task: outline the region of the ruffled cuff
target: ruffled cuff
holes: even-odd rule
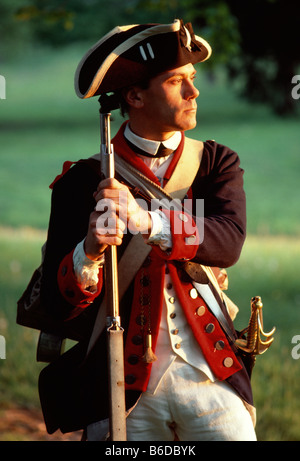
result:
[[[170,227],[170,233],[172,241],[172,246],[166,251],[161,251],[161,248],[155,245],[153,247],[154,250],[159,253],[161,257],[167,260],[189,260],[195,257],[198,247],[201,242],[200,236],[195,222],[190,214],[182,211],[164,210],[162,212],[169,223]]]
[[[92,292],[97,289],[97,285],[99,280],[98,274],[100,269],[104,263],[104,255],[98,261],[90,260],[86,255],[84,249],[84,240],[82,240],[76,247],[73,254],[74,273],[78,282],[84,290],[88,290]]]
[[[147,241],[147,243],[151,244],[158,245],[163,252],[169,250],[172,246],[172,238],[170,226],[170,222],[166,215],[159,210],[155,210],[157,211],[149,212],[152,222],[152,226],[151,233]]]
[[[74,250],[66,255],[61,262],[58,270],[57,277],[58,286],[61,293],[68,303],[82,310],[89,306],[101,292],[103,281],[103,272],[101,268],[98,268],[98,284],[85,290],[78,281],[74,271],[73,256]],[[71,318],[78,315],[78,309],[72,312]]]

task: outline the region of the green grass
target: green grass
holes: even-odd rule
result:
[[[300,254],[300,244],[299,239],[283,237],[255,237],[251,236],[247,240],[240,260],[236,266],[228,270],[230,280],[228,294],[237,304],[240,310],[235,323],[236,328],[240,329],[246,326],[250,315],[250,300],[252,296],[261,296],[263,301],[264,331],[269,332],[276,325],[275,339],[270,349],[263,355],[257,358],[252,380],[255,404],[257,408],[257,432],[259,440],[278,441],[300,440],[300,405],[298,397],[300,390],[300,361],[292,359],[292,338],[300,333],[299,317],[300,301],[300,292],[297,267]]]
[[[266,354],[258,358],[253,377],[253,387],[258,416],[257,431],[259,440],[300,440],[300,405],[299,400],[300,360],[294,360],[291,355],[293,336],[300,334],[300,305],[299,272],[300,248],[299,191],[298,182],[300,163],[298,152],[300,143],[299,119],[278,119],[263,106],[252,106],[237,98],[221,71],[216,73],[214,82],[210,81],[205,73],[199,69],[198,86],[200,90],[198,127],[190,134],[202,139],[213,139],[234,149],[239,153],[245,173],[245,184],[248,206],[248,237],[240,260],[236,266],[229,269],[230,284],[228,293],[241,309],[235,322],[238,329],[246,326],[250,312],[250,297],[260,294],[264,303],[265,331],[277,326],[275,342]],[[45,239],[49,216],[50,194],[48,186],[60,171],[63,162],[88,156],[98,151],[99,141],[98,104],[96,100],[82,101],[76,97],[73,88],[73,72],[86,47],[52,51],[38,50],[14,64],[2,65],[1,72],[7,80],[7,100],[0,100],[0,182],[1,186],[0,203],[0,334],[6,338],[6,360],[0,360],[0,407],[15,404],[38,407],[37,378],[42,365],[35,362],[37,332],[16,325],[16,302],[26,286],[33,271],[40,261],[40,248]],[[112,133],[116,131],[122,119],[117,114],[112,125]]]
[[[40,261],[40,248],[45,239],[45,233],[37,232],[31,229],[16,230],[1,228],[0,233],[0,246],[1,256],[0,279],[0,334],[6,338],[6,360],[0,360],[0,406],[15,404],[29,407],[38,405],[37,384],[38,371],[42,368],[35,360],[35,355],[38,333],[32,329],[24,328],[16,324],[16,303],[26,286],[33,271]]]
[[[300,334],[299,325],[300,293],[297,273],[292,262],[300,258],[300,244],[298,240],[284,237],[265,238],[252,236],[248,238],[239,263],[228,271],[230,281],[228,294],[239,307],[240,311],[235,322],[237,330],[243,328],[248,324],[250,312],[250,298],[255,295],[261,295],[264,305],[264,330],[268,331],[275,325],[277,329],[274,343],[266,353],[257,359],[252,379],[255,404],[257,408],[257,433],[260,440],[274,440],[279,441],[300,440],[300,403],[298,398],[300,389],[300,361],[292,358],[292,336]],[[0,360],[0,408],[12,404],[33,407],[38,407],[37,383],[38,375],[43,365],[36,363],[35,358],[38,333],[30,329],[21,327],[15,324],[16,312],[16,301],[21,294],[30,276],[40,259],[40,247],[44,241],[45,235],[31,230],[10,230],[0,229],[0,249],[2,257],[0,280],[1,309],[0,314],[0,334],[6,338],[6,360]]]

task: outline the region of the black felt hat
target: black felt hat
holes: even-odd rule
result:
[[[193,64],[204,61],[211,56],[211,46],[202,38],[195,35],[190,23],[184,25],[183,20],[176,20],[170,24],[147,24],[116,27],[99,41],[84,55],[77,68],[75,76],[75,86],[76,94],[81,98],[87,98],[121,89],[155,76],[162,72],[182,66],[189,63]]]

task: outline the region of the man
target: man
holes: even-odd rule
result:
[[[82,98],[114,92],[113,98],[129,116],[113,140],[114,150],[124,171],[117,169],[116,179],[99,179],[99,160],[81,161],[58,178],[53,186],[52,208],[44,267],[42,295],[48,310],[70,322],[77,319],[94,318],[105,291],[103,280],[104,252],[108,245],[117,245],[120,261],[136,234],[142,236],[140,251],[149,251],[137,268],[120,302],[121,316],[126,335],[124,356],[127,417],[127,440],[240,440],[256,440],[250,413],[253,402],[248,374],[234,345],[235,331],[220,291],[203,267],[227,267],[237,262],[245,237],[245,198],[243,190],[243,175],[237,155],[231,150],[212,141],[196,142],[185,137],[184,132],[195,127],[198,91],[194,86],[195,64],[209,58],[211,50],[207,42],[194,34],[192,26],[176,19],[173,24],[159,25],[151,24],[116,28],[99,41],[83,58],[78,67],[75,80],[77,94]],[[49,433],[56,429],[67,431],[87,427],[87,440],[103,440],[107,431],[108,406],[105,335],[101,334],[87,356],[88,337],[42,372],[40,380],[40,396]],[[192,202],[191,209],[169,207],[163,202],[153,210],[141,206],[141,198],[149,199],[142,181],[152,187],[171,191],[169,196]],[[128,171],[147,177],[133,184],[127,175]],[[204,199],[204,216],[197,216],[197,201]],[[196,263],[198,278],[189,272],[187,263]],[[123,279],[131,262],[127,260],[123,273],[118,278]]]

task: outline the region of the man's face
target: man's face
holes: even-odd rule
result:
[[[174,131],[193,129],[196,125],[196,114],[197,106],[196,99],[200,92],[194,87],[194,81],[196,72],[192,64],[186,65],[160,74],[151,80],[149,88],[145,90],[141,90],[141,95],[143,102],[142,113],[144,120],[151,131],[161,133],[166,140]]]

